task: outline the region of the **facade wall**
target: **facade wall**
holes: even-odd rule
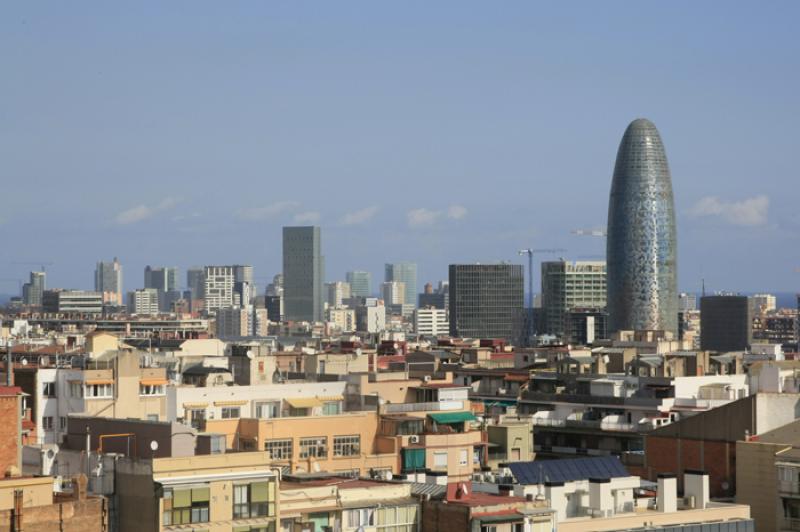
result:
[[[4,420],[0,425],[0,475],[4,475],[12,466],[21,469],[20,413],[20,399],[15,392],[13,395],[6,395],[0,396],[0,420]]]
[[[70,532],[103,532],[107,530],[107,520],[106,499],[93,497],[84,500],[60,502],[23,511],[22,518],[24,532],[51,532],[55,531]],[[0,513],[0,530],[13,530],[13,511],[3,509]],[[52,482],[49,487],[52,489]]]
[[[736,445],[736,475],[737,481],[736,500],[737,504],[749,505],[758,531],[767,531],[778,530],[777,514],[782,513],[777,490],[777,478],[774,454],[791,446],[783,444],[763,443],[756,441],[739,441]]]
[[[730,497],[734,495],[736,487],[736,442],[713,441],[694,439],[684,439],[673,437],[665,437],[647,436],[645,444],[646,468],[650,480],[656,482],[658,473],[674,473],[678,475],[678,484],[682,485],[683,471],[687,469],[702,470],[708,472],[711,497]]]

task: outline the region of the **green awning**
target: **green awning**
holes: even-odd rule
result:
[[[449,424],[472,421],[476,421],[476,417],[470,412],[448,412],[444,413],[433,413],[427,415],[438,424]]]

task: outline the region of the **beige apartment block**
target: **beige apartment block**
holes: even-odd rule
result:
[[[279,520],[278,473],[267,466],[268,458],[265,452],[244,452],[240,453],[205,455],[180,458],[158,458],[150,460],[121,458],[117,466],[117,494],[119,498],[119,514],[120,532],[153,531],[205,530],[209,532],[254,531],[275,531]]]

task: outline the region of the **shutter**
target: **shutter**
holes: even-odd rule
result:
[[[269,482],[258,482],[250,484],[250,498],[251,502],[267,502],[269,499]]]

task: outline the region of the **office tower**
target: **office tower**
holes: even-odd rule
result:
[[[144,271],[144,288],[148,288],[155,289],[158,293],[160,311],[165,312],[170,311],[171,304],[181,297],[178,288],[178,270],[174,267],[152,267],[148,265]]]
[[[23,304],[30,306],[34,306],[38,307],[42,306],[42,300],[43,294],[46,288],[46,272],[42,271],[32,271],[30,274],[30,278],[29,282],[24,284],[22,291]]]
[[[381,286],[381,295],[385,305],[402,305],[406,302],[405,300],[406,290],[405,283],[394,281],[383,282]]]
[[[205,295],[204,291],[205,287],[205,268],[193,267],[187,270],[187,288],[191,293],[192,299],[204,299]]]
[[[444,310],[447,310],[448,294],[446,293],[420,293],[418,296],[418,307],[420,308],[431,307]]]
[[[680,293],[679,296],[678,311],[684,313],[691,312],[697,310],[697,298],[696,294],[690,293]]]
[[[677,339],[678,327],[678,311],[676,237],[673,194],[669,169],[663,143],[655,126],[647,119],[636,119],[627,128],[619,146],[610,193],[607,234],[607,299],[610,333],[622,330],[663,330],[673,333]]]
[[[283,321],[283,300],[282,296],[275,296],[267,295],[265,298],[265,305],[267,312],[268,319],[273,322],[279,322]]]
[[[95,274],[95,291],[102,293],[104,303],[115,305],[120,305],[124,304],[122,293],[123,286],[122,267],[118,260],[115,256],[112,262],[108,262],[102,261],[97,263]]]
[[[270,296],[283,296],[283,274],[276,274],[273,278],[273,282],[267,285],[265,291],[265,295]]]
[[[523,270],[521,265],[503,264],[477,264],[473,265],[449,265],[449,310],[450,332],[451,336],[475,338],[501,338],[513,342],[520,341],[522,334],[523,304]]]
[[[731,295],[703,296],[700,301],[700,333],[701,349],[705,350],[721,352],[745,350],[752,343],[752,316],[749,302],[747,296]]]
[[[204,272],[204,286],[203,291],[205,295],[205,311],[213,314],[219,309],[232,307],[237,305],[237,301],[234,297],[234,291],[235,275],[233,266],[206,266]]]
[[[159,290],[152,288],[143,288],[128,293],[128,311],[130,314],[143,315],[155,315],[159,313],[160,307],[160,298]]]
[[[371,289],[371,276],[370,272],[364,271],[351,271],[346,273],[346,281],[350,284],[352,296],[365,297],[369,297]]]
[[[321,232],[319,227],[311,226],[283,227],[283,273],[284,295],[284,311],[286,320],[318,322],[323,320],[324,296],[323,298],[324,260],[321,254]]]
[[[348,282],[337,281],[330,283],[326,283],[326,298],[327,304],[331,307],[338,307],[342,306],[344,300],[351,297],[351,288]]]
[[[385,264],[385,281],[388,282],[394,281],[405,283],[405,304],[416,306],[417,292],[417,267],[416,263],[406,262],[399,262],[401,263]]]
[[[776,296],[772,294],[756,294],[750,297],[751,307],[751,311],[754,317],[755,316],[770,312],[776,310]]]
[[[589,345],[598,340],[603,340],[608,338],[607,331],[607,313],[605,309],[574,308],[564,314],[565,328],[563,339],[565,343],[575,345]]]
[[[249,281],[234,281],[233,305],[236,306],[245,307],[251,305],[252,300],[256,295],[255,289]]]
[[[253,310],[239,307],[219,308],[215,316],[216,336],[219,338],[232,338],[246,336],[251,336],[253,333]]]
[[[541,264],[541,288],[544,323],[538,327],[540,331],[559,336],[564,337],[568,329],[568,325],[565,320],[566,314],[573,309],[592,309],[597,310],[606,308],[606,265],[604,261],[582,261],[570,262],[561,260],[559,261],[546,261]]]
[[[418,335],[427,336],[447,335],[449,332],[449,322],[447,317],[447,313],[444,309],[440,309],[431,307],[424,308],[420,307],[414,311],[414,330]]]
[[[42,300],[42,304],[44,312],[63,313],[98,314],[103,312],[104,297],[101,292],[91,291],[73,290],[53,289],[44,291]]]

